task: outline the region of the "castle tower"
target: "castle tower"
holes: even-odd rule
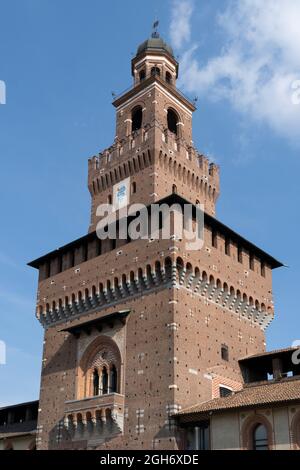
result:
[[[141,44],[132,62],[133,87],[114,100],[116,111],[116,133],[113,145],[89,160],[88,186],[91,196],[91,219],[88,234],[30,263],[39,270],[37,317],[45,329],[37,445],[39,449],[71,448],[150,449],[175,449],[184,447],[180,432],[175,426],[172,415],[182,408],[242,388],[237,358],[265,350],[264,331],[273,317],[272,286],[272,269],[281,266],[279,262],[215,218],[215,207],[219,192],[219,168],[197,151],[192,141],[192,116],[196,106],[176,88],[179,67],[171,48],[155,32],[151,38]],[[120,208],[139,203],[148,207],[161,201],[168,205],[204,204],[205,211],[204,246],[197,250],[189,250],[185,237],[131,239],[131,237],[101,240],[97,237],[96,228],[101,217],[97,211],[101,204],[112,204],[118,218]]]

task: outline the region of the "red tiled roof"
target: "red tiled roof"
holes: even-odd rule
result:
[[[217,398],[185,409],[179,412],[176,416],[180,417],[183,416],[197,414],[206,414],[211,412],[215,412],[232,409],[252,407],[264,405],[271,405],[277,403],[300,400],[300,380],[294,379],[290,380],[269,383],[261,385],[246,387],[230,396],[222,398]]]

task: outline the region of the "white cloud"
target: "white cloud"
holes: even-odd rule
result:
[[[279,134],[295,142],[300,143],[300,106],[295,99],[295,82],[300,79],[300,56],[299,52],[300,36],[300,0],[230,0],[225,11],[217,15],[218,33],[222,33],[223,45],[218,55],[210,58],[203,66],[198,58],[198,47],[192,44],[184,53],[181,62],[181,79],[179,85],[189,92],[193,92],[212,100],[228,100],[236,110],[256,120],[265,122]],[[185,26],[189,32],[191,27]]]
[[[193,0],[172,0],[172,7],[170,29],[170,35],[172,44],[178,49],[182,47],[184,43],[189,41],[191,36],[191,27],[190,23],[191,17],[193,10]]]

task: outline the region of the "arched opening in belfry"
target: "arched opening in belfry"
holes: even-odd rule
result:
[[[141,83],[144,79],[145,81],[146,76],[146,73],[144,69],[142,70],[141,70],[139,74],[139,79]]]
[[[136,131],[140,129],[142,125],[142,120],[143,114],[141,106],[136,106],[132,111],[132,132]]]
[[[178,131],[178,120],[179,122],[178,116],[174,110],[172,109],[168,109],[167,118],[167,122],[169,131],[177,135]]]
[[[157,66],[153,67],[152,66],[151,72],[151,76],[160,76],[160,71],[159,67],[155,67]]]
[[[166,77],[166,82],[170,84],[172,83],[172,77],[171,73],[167,71],[166,74],[165,79]]]

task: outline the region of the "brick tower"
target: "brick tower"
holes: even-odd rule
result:
[[[91,219],[88,234],[30,263],[40,271],[37,301],[37,316],[45,330],[37,443],[38,449],[72,448],[149,449],[175,449],[185,447],[182,438],[171,417],[178,410],[242,388],[238,358],[265,350],[265,329],[273,317],[272,286],[272,269],[281,266],[279,262],[215,218],[215,206],[219,193],[219,169],[195,149],[192,139],[192,116],[196,106],[176,89],[179,66],[170,47],[156,33],[140,45],[132,62],[133,87],[112,102],[116,109],[116,136],[112,146],[89,160],[88,184],[91,197]],[[167,239],[145,238],[135,240],[129,237],[101,240],[97,237],[98,206],[107,203],[114,205],[118,217],[120,207],[140,203],[149,206],[162,201],[167,204],[205,204],[204,247],[199,250],[188,250],[184,237],[171,236]]]

